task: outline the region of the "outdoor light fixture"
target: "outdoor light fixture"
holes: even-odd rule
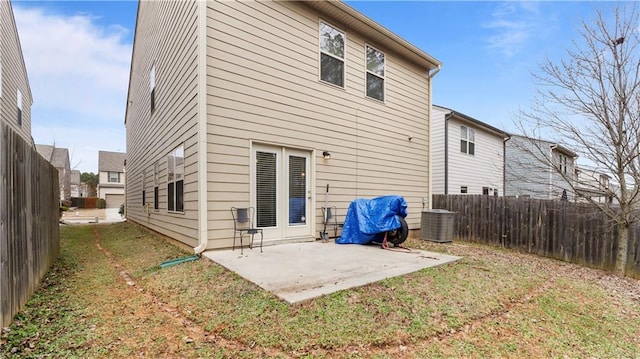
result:
[[[323,151],[322,156],[323,154],[323,159],[326,160],[330,160],[331,158],[331,154],[327,151]]]

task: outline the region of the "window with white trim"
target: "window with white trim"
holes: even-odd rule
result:
[[[341,31],[321,21],[319,31],[320,65],[320,80],[329,83],[337,86],[344,87],[345,67],[345,34]]]
[[[153,65],[150,72],[150,105],[151,113],[153,113],[155,109],[155,98],[156,78],[156,74],[155,65]]]
[[[146,193],[145,188],[146,190],[145,177],[145,173],[143,172],[141,177],[142,185],[142,206],[144,207],[146,203]]]
[[[466,153],[470,155],[475,155],[475,130],[470,128],[466,126],[461,126],[461,132],[460,149],[462,153]]]
[[[158,163],[156,163],[155,162],[153,171],[154,171],[153,179],[154,191],[154,209],[157,210],[159,209],[159,193],[158,172]]]
[[[368,45],[367,44],[366,49],[366,96],[377,100],[384,101],[385,66],[385,54],[378,50]]]
[[[17,122],[18,126],[21,126],[22,124],[22,101],[23,103],[22,94],[21,92],[18,88],[17,93]]]
[[[108,182],[111,183],[119,183],[120,181],[120,173],[118,172],[108,172]]]
[[[467,194],[468,192],[468,187],[466,186],[461,186],[460,189],[460,193],[463,194]]]
[[[184,206],[184,145],[182,144],[175,148],[167,157],[167,168],[168,172],[167,176],[168,204],[168,211],[179,212],[184,212]]]

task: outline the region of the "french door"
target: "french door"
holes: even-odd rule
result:
[[[252,181],[252,199],[253,205],[256,209],[256,226],[263,229],[265,240],[272,240],[305,237],[311,236],[311,197],[310,152],[281,147],[254,145],[252,152]]]

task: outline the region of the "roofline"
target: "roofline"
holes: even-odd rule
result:
[[[575,159],[579,157],[577,153],[564,146],[561,144],[542,139],[537,138],[533,138],[528,136],[516,134],[511,134],[511,137],[517,137],[526,139],[534,141],[539,141],[544,142],[548,144],[552,150],[556,149],[563,153],[572,157]]]
[[[134,33],[132,47],[132,51],[131,56],[128,88],[127,93],[127,97],[125,105],[125,109],[124,124],[126,125],[128,114],[130,100],[131,90],[131,81],[133,70],[133,63],[135,51],[135,44],[137,36],[137,30],[138,22],[140,7],[140,0],[138,0],[138,4],[136,12],[136,20],[134,29]]]
[[[480,126],[493,133],[504,138],[509,138],[512,136],[505,131],[492,126],[465,114],[456,111],[445,107],[433,104],[433,106],[446,111],[449,111],[451,116],[454,116],[456,119],[476,125]]]
[[[29,92],[29,97],[31,100],[31,106],[34,101],[30,85],[28,73],[26,68],[26,64],[24,59],[24,55],[22,49],[20,37],[16,22],[11,0],[8,1],[10,14],[12,17],[14,28],[16,34],[19,50],[22,67],[23,68],[27,85],[27,89]]]
[[[329,15],[331,10],[339,10],[370,28],[374,32],[373,36],[370,31],[366,35],[371,38],[378,40],[391,49],[396,51],[417,63],[427,64],[427,68],[431,70],[442,67],[442,63],[438,60],[394,33],[380,24],[376,22],[341,0],[335,1],[300,1],[306,5]]]

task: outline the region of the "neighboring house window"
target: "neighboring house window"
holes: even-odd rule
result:
[[[498,196],[498,190],[497,188],[489,187],[483,187],[482,190],[482,194],[485,195],[489,195]]]
[[[468,187],[466,186],[461,186],[460,189],[460,193],[463,194],[467,194],[468,192]]]
[[[168,211],[183,212],[184,210],[184,191],[183,187],[184,181],[184,146],[180,145],[167,156],[167,164],[168,174],[167,178],[168,182],[167,186],[168,192]]]
[[[17,123],[20,127],[22,124],[22,94],[20,90],[17,90]]]
[[[155,94],[156,80],[156,76],[155,65],[153,65],[150,72],[150,108],[152,113],[154,112],[155,108]]]
[[[385,63],[385,54],[368,45],[366,47],[366,62],[367,60],[366,69],[366,95],[371,98],[378,99],[376,100],[384,101]]]
[[[120,181],[120,173],[118,172],[108,172],[108,182],[111,183],[119,183]]]
[[[343,32],[321,21],[320,26],[320,80],[333,84],[337,86],[344,87],[345,59],[345,36]]]
[[[558,161],[559,169],[560,173],[565,174],[567,173],[567,168],[568,160],[567,156],[562,154],[558,154]]]
[[[157,210],[159,209],[159,197],[158,176],[158,163],[154,164],[154,175],[153,179],[154,191],[154,209]]]
[[[468,126],[461,126],[461,136],[460,149],[462,153],[466,153],[471,155],[475,155],[475,130],[467,127]]]

